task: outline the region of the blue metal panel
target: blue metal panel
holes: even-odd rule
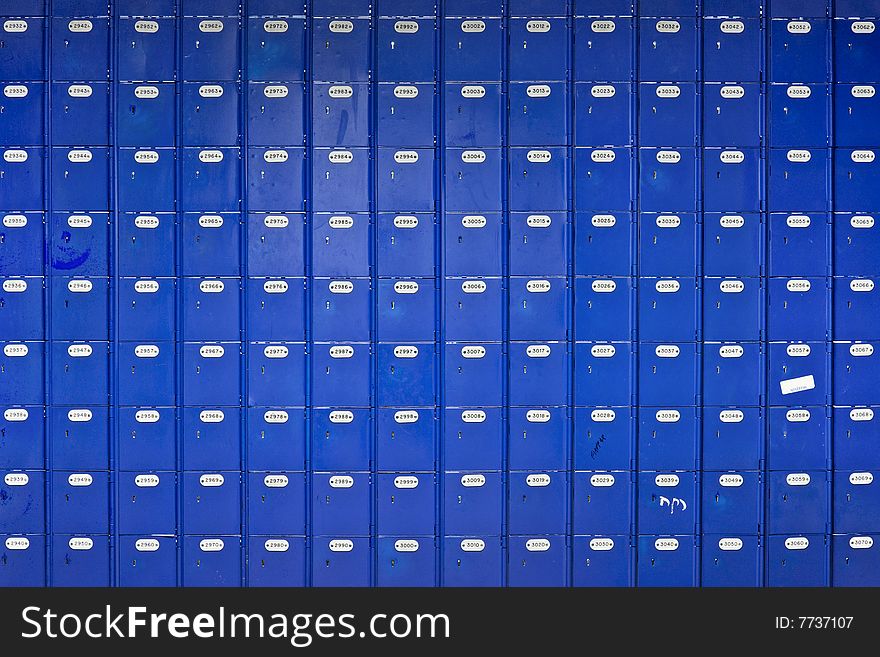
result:
[[[78,145],[104,145],[109,143],[109,85],[105,83],[72,84],[64,83],[52,83],[51,90],[53,100],[50,125],[53,144],[69,146]]]
[[[306,426],[306,411],[302,408],[279,409],[275,408],[249,408],[248,413],[247,462],[249,467],[254,470],[267,471],[272,468],[278,468],[285,471],[304,470],[307,439]]]
[[[444,495],[444,526],[447,534],[470,535],[497,535],[501,534],[502,515],[500,511],[504,508],[502,477],[500,472],[447,472],[445,476]]]
[[[759,407],[721,408],[704,407],[702,419],[702,459],[703,467],[708,470],[716,470],[727,467],[737,470],[758,470],[764,455],[764,444],[763,437],[764,415],[763,409]]]
[[[733,536],[723,535],[704,535],[701,557],[702,570],[701,575],[701,585],[711,587],[756,587],[762,584],[763,549],[761,536],[742,534]]]
[[[433,535],[435,530],[436,489],[433,474],[382,474],[378,475],[377,500],[377,532],[381,535],[412,536]]]
[[[435,462],[436,434],[439,421],[435,418],[433,409],[407,409],[398,410],[392,409],[380,409],[378,416],[378,432],[376,448],[376,462],[379,471],[429,471],[434,469]]]
[[[837,587],[875,586],[877,581],[878,550],[875,546],[878,537],[874,535],[855,534],[857,535],[835,535],[832,539],[832,584]]]
[[[46,27],[46,20],[41,18],[26,18],[18,29],[4,29],[4,41],[7,51],[0,64],[0,76],[5,80],[37,80],[45,78],[45,67],[44,46]]]
[[[314,351],[311,356],[312,375],[311,402],[316,406],[337,406],[341,405],[368,406],[370,402],[371,389],[369,383],[369,376],[371,361],[371,348],[369,344],[360,344],[340,345],[322,344],[314,346]]]
[[[236,17],[217,17],[209,19],[190,17],[180,18],[181,50],[181,73],[184,80],[234,80],[238,78],[240,65],[238,54],[240,50],[240,20]]]
[[[302,341],[305,337],[304,314],[306,292],[304,279],[300,278],[281,279],[277,278],[250,278],[247,282],[247,331],[250,338],[257,340],[273,340]]]
[[[405,81],[426,81],[433,80],[435,75],[434,49],[434,21],[430,19],[401,21],[396,19],[387,19],[383,18],[378,21],[378,80],[398,82]],[[408,7],[402,15],[421,15],[414,12],[417,7]]]
[[[402,538],[380,537],[378,541],[377,554],[377,585],[381,587],[419,587],[434,586],[436,582],[436,562],[437,552],[433,537],[421,538]]]
[[[46,474],[41,471],[32,471],[8,470],[3,473],[4,477],[1,489],[4,501],[4,512],[0,519],[0,533],[20,532],[30,534],[44,533],[46,529],[44,516],[47,508],[46,497]]]
[[[435,351],[432,344],[410,345],[379,344],[378,349],[377,366],[379,379],[378,404],[382,406],[396,406],[404,404],[411,404],[417,406],[427,406],[435,404]]]
[[[102,80],[107,78],[109,65],[109,18],[70,18],[57,16],[52,19],[51,26],[52,39],[50,45],[53,78],[60,80]]]
[[[311,482],[312,504],[312,514],[311,518],[312,532],[316,535],[349,535],[368,536],[370,532],[371,520],[370,510],[373,498],[370,473],[337,474],[323,473],[313,473]]]
[[[285,473],[272,471],[270,472],[252,472],[248,474],[247,526],[249,534],[268,535],[301,535],[305,533],[306,525],[306,473]]]
[[[369,538],[352,537],[341,539],[337,538],[315,537],[312,546],[312,560],[311,564],[312,584],[317,587],[336,586],[361,587],[370,585],[371,577],[371,542]]]
[[[64,470],[106,470],[109,464],[110,438],[110,426],[107,407],[94,406],[87,408],[53,408],[49,410],[49,456],[53,467]]]
[[[252,587],[271,587],[292,586],[301,587],[306,585],[306,539],[302,537],[287,536],[278,538],[261,536],[252,536],[249,541],[248,552],[248,585]]]
[[[828,483],[825,471],[799,472],[771,471],[768,475],[768,490],[767,525],[769,533],[778,534],[794,532],[821,533],[826,531],[830,506]]]
[[[534,409],[511,409],[508,421],[508,462],[511,469],[522,470],[529,468],[538,468],[564,471],[566,465],[569,439],[568,420],[564,407]]]
[[[641,407],[639,413],[638,446],[639,468],[646,471],[679,470],[697,470],[699,454],[699,418],[696,410],[685,408],[680,410],[671,408],[655,409]]]
[[[369,73],[371,30],[369,19],[346,19],[348,24],[343,30],[335,26],[336,19],[322,19],[313,21],[314,34],[312,38],[312,67],[313,79],[321,81],[367,81]]]
[[[566,586],[568,569],[568,545],[564,535],[532,537],[511,536],[508,540],[508,585],[518,587]]]
[[[770,82],[821,82],[827,79],[828,71],[827,45],[829,28],[828,21],[824,17],[801,20],[777,19],[769,21],[768,27],[770,36],[768,58]]]
[[[876,472],[862,470],[854,472],[848,471],[835,472],[833,482],[833,524],[835,532],[845,533],[862,532],[877,532],[880,504],[880,496],[877,491],[880,484],[875,483]]]
[[[0,549],[0,585],[7,587],[42,587],[46,585],[46,568],[45,559],[46,549],[44,536],[33,535],[29,536],[19,535],[0,535],[3,545]]]
[[[880,461],[880,453],[870,447],[870,443],[877,430],[877,422],[880,418],[877,414],[877,407],[834,407],[833,412],[833,426],[834,430],[833,447],[833,461],[836,467],[842,469],[850,469],[865,468],[874,469]]]
[[[58,587],[106,587],[110,585],[110,552],[110,537],[106,535],[62,534],[52,535],[52,540],[50,574],[52,585]]]
[[[760,139],[763,131],[762,120],[762,107],[763,97],[761,87],[758,83],[727,84],[723,83],[705,83],[703,89],[702,133],[704,146],[711,147],[737,146],[754,148],[760,146]]]
[[[371,437],[373,428],[370,413],[367,409],[317,409],[312,412],[311,427],[310,457],[314,468],[320,471],[353,470],[369,470],[371,454]]]
[[[699,580],[699,541],[692,536],[683,535],[679,536],[639,536],[637,552],[637,587],[689,587],[696,586]]]
[[[722,340],[729,339],[758,340],[761,334],[762,324],[763,291],[761,279],[755,278],[705,278],[704,282],[703,297],[703,308],[704,336],[705,340]]]
[[[574,384],[576,405],[593,406],[629,406],[634,393],[633,369],[635,363],[633,346],[625,341],[620,343],[579,343],[575,345],[574,355],[575,365]]]
[[[463,406],[481,405],[502,406],[502,380],[505,362],[502,357],[502,345],[498,343],[471,344],[467,343],[447,343],[445,350],[445,398],[448,406]]]
[[[625,536],[574,536],[572,552],[572,585],[576,587],[628,587],[633,585],[634,552],[631,537]]]
[[[697,237],[700,227],[695,213],[679,213],[674,215],[662,214],[641,214],[639,226],[639,270],[641,276],[692,276],[696,274],[698,245]]]
[[[762,493],[763,489],[760,474],[755,472],[710,472],[704,470],[703,474],[701,508],[702,512],[702,531],[707,534],[755,534],[761,531],[760,513],[763,500]]]
[[[183,433],[179,440],[182,447],[182,469],[189,470],[209,469],[222,470],[233,470],[240,467],[239,445],[237,441],[240,419],[239,409],[227,408],[187,408],[182,410],[183,420]]]
[[[574,493],[572,505],[573,531],[577,534],[615,534],[628,535],[632,530],[634,525],[633,502],[634,488],[631,474],[627,471],[574,472]]]
[[[507,529],[510,534],[565,534],[569,487],[568,474],[564,471],[543,471],[521,472],[510,471],[508,475],[508,508]]]
[[[705,343],[703,354],[703,396],[705,404],[722,406],[727,405],[757,405],[762,402],[763,394],[764,353],[760,343],[755,342],[742,343]]]
[[[45,465],[45,447],[44,442],[46,422],[43,409],[39,407],[12,407],[4,409],[3,418],[0,422],[0,468],[5,468],[43,469]]]
[[[188,535],[204,534],[209,530],[213,533],[227,535],[239,534],[240,530],[240,474],[233,472],[220,473],[216,472],[203,473],[193,472],[181,473],[182,497],[182,531]]]
[[[250,18],[247,22],[247,41],[248,45],[247,64],[249,78],[260,80],[303,80],[305,64],[305,33],[306,21],[302,19],[281,18],[261,19]]]
[[[632,411],[628,406],[617,408],[576,408],[574,418],[574,470],[631,470],[634,460],[634,446],[633,442],[634,430]]]
[[[638,476],[638,530],[640,534],[694,534],[695,526],[700,516],[698,508],[699,500],[698,477],[695,472],[640,472]]]
[[[507,432],[501,408],[450,408],[446,410],[444,427],[445,435],[442,442],[445,467],[449,470],[500,470],[503,466],[504,437]]]
[[[444,130],[446,145],[465,147],[483,145],[501,146],[502,99],[500,83],[484,84],[448,83],[444,85],[446,112]]]
[[[152,80],[169,81],[174,79],[176,40],[174,19],[169,18],[150,18],[151,24],[136,18],[119,18],[116,39],[119,44],[126,44],[126,48],[119,48],[119,56],[117,72],[121,80]],[[122,15],[137,16],[146,13],[147,7],[134,8],[128,11],[120,4],[118,8]],[[171,15],[174,8],[168,7],[161,13],[156,10],[156,3],[150,2],[148,11],[157,15]]]
[[[221,536],[200,535],[184,537],[182,554],[183,568],[183,585],[190,587],[234,587],[241,586],[241,538],[234,536]]]
[[[504,578],[504,570],[502,541],[500,537],[462,537],[450,536],[445,539],[443,571],[443,585],[449,587],[476,587],[501,586]]]
[[[289,83],[279,84],[250,82],[247,86],[248,90],[247,107],[248,111],[247,124],[248,141],[250,145],[257,146],[283,144],[301,145],[305,139],[305,124],[304,85],[300,83]]]
[[[248,404],[260,406],[282,406],[287,405],[300,406],[305,404],[305,385],[307,364],[305,344],[299,343],[252,343],[249,348],[247,368],[248,374]]]
[[[82,532],[86,533],[107,534],[109,526],[109,476],[107,472],[64,472],[55,470],[51,476],[52,497],[51,501],[52,527],[55,532],[62,533]]]
[[[575,20],[575,76],[577,80],[616,81],[629,81],[633,76],[633,66],[632,43],[634,39],[633,19],[625,16],[632,13],[631,4],[626,2],[627,7],[609,7],[604,11],[592,1],[585,11],[592,17],[580,17]],[[584,12],[577,8],[576,12],[579,16]],[[597,15],[602,15],[602,19],[592,18]]]
[[[126,408],[121,410],[118,420],[118,460],[120,469],[128,471],[153,469],[157,470],[174,471],[176,463],[176,414],[174,408]]]
[[[119,585],[125,587],[174,587],[177,583],[177,558],[178,544],[176,538],[160,536],[125,536],[120,538],[119,552],[120,558],[120,567],[118,573]]]
[[[538,84],[523,82],[510,83],[508,89],[509,99],[508,134],[509,144],[516,146],[541,146],[551,144],[562,144],[566,142],[565,119],[567,106],[569,101],[565,83],[555,82]]]
[[[369,146],[369,87],[365,84],[353,84],[337,85],[324,83],[314,85],[312,93],[312,103],[313,125],[311,133],[314,144],[318,146]]]
[[[694,80],[697,75],[698,46],[699,40],[695,18],[676,14],[678,18],[673,19],[639,18],[639,74],[641,80],[661,81],[666,80]],[[664,14],[670,11],[664,8]],[[645,10],[639,8],[643,15]]]
[[[639,86],[639,142],[641,146],[695,146],[697,138],[697,101],[696,84],[659,84],[642,82]]]
[[[44,223],[43,213],[3,213],[0,230],[0,275],[34,276],[43,274],[43,263],[44,239],[43,235]]]
[[[127,472],[121,474],[118,484],[118,532],[126,534],[136,534],[140,533],[173,535],[177,529],[176,514],[176,476],[174,472],[145,473]]]
[[[768,537],[766,549],[766,582],[769,587],[794,587],[827,586],[829,582],[829,548],[827,536],[807,533]]]
[[[479,80],[486,81],[501,80],[502,60],[502,34],[501,20],[496,18],[485,18],[477,20],[446,18],[443,27],[446,33],[444,60],[445,75],[447,80]],[[466,15],[477,10],[471,2]],[[447,15],[454,15],[452,8],[446,6]]]

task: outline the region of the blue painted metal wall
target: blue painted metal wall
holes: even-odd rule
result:
[[[880,447],[880,350],[880,227],[880,95],[880,1],[871,0],[682,0],[445,0],[243,0],[7,0],[0,8],[0,278],[0,471],[0,585],[818,586],[880,584]]]

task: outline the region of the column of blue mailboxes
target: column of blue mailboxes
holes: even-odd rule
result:
[[[46,24],[43,2],[16,2],[0,9],[0,34],[6,53],[0,65],[0,152],[0,282],[0,341],[4,350],[0,356],[0,406],[4,412],[0,424],[0,469],[3,475],[0,494],[6,501],[0,512],[0,586],[42,586],[46,584],[46,476],[44,372],[45,343],[44,316],[44,231],[43,162],[45,155],[45,99],[47,92],[47,64],[44,56]]]
[[[759,2],[735,7],[704,7],[702,64],[703,170],[702,325],[703,329],[702,380],[701,580],[703,586],[759,586],[762,582],[763,437],[764,415],[762,406],[764,373],[763,316],[764,299],[763,266],[764,224],[761,211],[763,161],[761,155],[763,97],[761,87],[763,36]]]
[[[311,525],[312,547],[311,580],[315,586],[368,586],[372,581],[372,557],[371,542],[373,494],[372,466],[373,416],[371,407],[373,382],[372,321],[372,247],[370,118],[372,113],[370,88],[372,32],[369,2],[326,0],[312,2],[311,35],[312,160],[311,203],[312,342],[311,434]]]
[[[48,169],[48,248],[47,311],[48,328],[47,367],[51,390],[47,415],[49,511],[51,534],[50,582],[57,586],[110,585],[110,413],[110,358],[109,325],[110,285],[108,257],[111,163],[109,124],[110,72],[109,21],[107,3],[95,2],[53,2],[53,16],[48,20],[51,84],[47,90],[50,99]]]
[[[635,328],[634,317],[636,294],[634,195],[635,147],[635,19],[632,2],[579,3],[575,4],[573,82],[574,192],[574,406],[572,526],[573,535],[572,578],[573,586],[630,586],[633,582],[634,478]]]
[[[425,2],[379,2],[377,25],[377,119],[377,222],[376,227],[378,379],[376,465],[378,472],[376,486],[376,581],[379,586],[435,586],[437,579],[437,488],[436,475],[437,393],[436,312],[438,296],[435,261],[436,206],[435,197],[436,17],[433,0]]]
[[[766,25],[768,33],[766,110],[767,114],[767,299],[767,384],[765,582],[771,586],[824,585],[828,583],[829,534],[830,354],[830,119],[829,58],[830,24],[826,0],[797,3],[784,1],[771,3]]]
[[[491,1],[471,2],[447,0],[443,17],[443,113],[441,130],[445,152],[443,186],[443,322],[443,434],[441,442],[442,483],[441,522],[444,537],[442,579],[444,586],[484,585],[497,586],[504,582],[503,533],[504,506],[503,483],[505,433],[504,267],[506,239],[503,216],[502,89],[504,52],[501,2]]]
[[[569,335],[570,304],[568,270],[569,195],[568,122],[569,23],[566,0],[547,2],[511,2],[508,7],[507,34],[507,109],[508,213],[508,313],[507,514],[508,584],[512,586],[565,586],[568,581],[568,509],[570,504],[568,458],[570,423],[568,403],[570,362]]]
[[[865,441],[868,435],[877,435],[877,412],[880,401],[875,383],[880,377],[880,301],[877,227],[875,223],[880,206],[880,161],[880,133],[876,127],[878,71],[875,64],[880,56],[880,4],[874,2],[852,7],[838,1],[832,25],[834,37],[834,124],[833,287],[833,429],[832,584],[836,586],[877,585],[880,562],[880,458],[876,445]]]
[[[250,586],[303,586],[306,581],[306,519],[307,497],[306,454],[306,369],[305,186],[305,4],[252,0],[246,4],[246,57],[247,77],[242,96],[246,102],[247,174],[247,257],[246,261],[247,411],[246,453],[247,477],[247,581]]]
[[[638,262],[639,408],[637,421],[638,513],[637,582],[639,586],[693,586],[698,582],[699,466],[699,441],[701,418],[699,406],[700,320],[701,281],[698,277],[701,227],[699,212],[700,167],[698,70],[700,33],[692,2],[651,0],[640,2],[637,124],[639,169]]]
[[[182,584],[186,586],[239,586],[242,579],[242,453],[240,437],[242,422],[242,286],[240,249],[241,235],[242,145],[239,102],[242,82],[240,48],[242,18],[237,1],[186,0],[179,5],[178,33],[179,39],[178,202],[178,283],[180,290],[182,320],[178,343],[181,364],[179,406],[180,508],[182,533]]]
[[[175,277],[175,136],[176,122],[175,47],[177,22],[173,3],[119,2],[115,12],[115,154],[117,189],[117,221],[115,257],[117,373],[116,424],[116,475],[117,581],[120,586],[173,585],[177,584],[178,507],[176,375],[178,357],[175,343],[177,284]]]

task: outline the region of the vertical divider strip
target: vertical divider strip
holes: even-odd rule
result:
[[[119,529],[118,524],[119,494],[118,436],[119,416],[119,382],[118,369],[119,337],[118,333],[119,321],[118,232],[119,209],[118,205],[117,144],[118,146],[117,129],[118,54],[117,37],[119,32],[118,13],[115,9],[115,3],[111,3],[109,22],[111,27],[107,45],[110,50],[110,73],[108,83],[108,96],[111,138],[108,150],[110,183],[109,215],[110,223],[110,235],[108,277],[110,288],[110,304],[109,311],[111,319],[108,337],[110,341],[110,367],[111,397],[108,401],[110,430],[109,451],[110,506],[111,558],[111,570],[110,585],[119,586]]]
[[[51,448],[52,426],[50,419],[51,414],[52,344],[52,325],[50,320],[52,307],[52,283],[51,261],[48,256],[51,252],[51,244],[52,198],[50,181],[52,176],[52,135],[51,124],[53,67],[51,46],[53,33],[52,24],[53,0],[45,0],[44,45],[45,88],[44,93],[44,132],[43,161],[44,189],[43,193],[44,269],[43,283],[45,296],[43,317],[44,325],[43,360],[44,444],[44,521],[47,585],[51,586],[53,582],[53,522],[51,501],[53,492],[52,479],[54,461]]]
[[[313,534],[311,529],[312,517],[311,434],[312,426],[312,360],[314,356],[314,346],[311,340],[312,336],[311,322],[312,318],[311,307],[312,290],[311,277],[311,257],[312,223],[311,219],[312,179],[311,131],[312,123],[312,100],[311,69],[312,37],[313,33],[311,4],[303,3],[305,11],[305,35],[303,46],[304,67],[303,72],[303,110],[305,134],[302,145],[304,157],[303,176],[304,202],[302,209],[301,226],[297,224],[297,229],[304,229],[303,250],[303,264],[304,306],[302,310],[305,330],[306,366],[305,404],[303,411],[305,460],[303,465],[305,473],[305,557],[305,585],[312,586],[311,558]]]
[[[249,14],[248,0],[241,0],[239,22],[239,29],[241,37],[239,41],[240,60],[239,83],[239,145],[241,174],[240,179],[239,224],[239,281],[241,300],[240,307],[240,386],[241,390],[240,405],[240,434],[239,439],[240,459],[241,521],[240,525],[242,565],[241,574],[241,582],[245,585],[249,583],[248,565],[250,544],[249,539],[249,518],[248,511],[249,485],[248,454],[247,443],[249,434],[248,381],[249,354],[250,348],[247,329],[248,297],[248,273],[247,248],[248,244],[247,201],[249,155],[247,134],[248,100],[248,60]]]
[[[444,453],[446,416],[445,373],[446,339],[445,316],[446,280],[445,253],[445,175],[446,169],[445,152],[445,14],[442,0],[436,0],[434,26],[435,31],[434,50],[435,54],[434,99],[432,106],[434,112],[435,172],[435,216],[434,220],[435,288],[435,297],[437,360],[438,365],[436,374],[437,388],[434,437],[435,481],[436,492],[435,503],[435,523],[438,547],[439,573],[438,580],[441,586],[445,584],[444,564],[446,547],[444,510],[445,490],[445,460]]]
[[[182,233],[180,205],[182,178],[182,159],[183,155],[182,124],[183,109],[182,96],[182,59],[183,33],[182,0],[175,0],[175,97],[176,101],[174,161],[175,165],[174,238],[174,259],[176,291],[175,303],[176,315],[174,326],[175,357],[176,361],[175,431],[176,453],[178,562],[178,585],[185,585],[183,574],[183,556],[185,527],[183,511],[184,507],[183,500],[184,472],[182,468],[183,464],[183,417],[184,411],[183,400],[184,376],[182,328],[184,306],[183,301],[183,279],[181,275],[181,264]]]

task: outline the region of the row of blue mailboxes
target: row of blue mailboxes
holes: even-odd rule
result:
[[[431,16],[436,14],[452,16],[590,16],[594,15],[633,16],[703,15],[710,16],[759,16],[762,12],[771,18],[795,16],[823,17],[827,16],[880,15],[880,2],[873,0],[768,0],[509,0],[380,0],[270,0],[127,0],[54,0],[49,8],[45,0],[8,0],[0,15],[44,15],[48,13],[63,16],[105,16],[110,10],[114,15],[129,16],[158,15],[201,15],[298,16],[311,15],[322,17],[341,15],[358,16]]]
[[[756,535],[602,536],[576,535],[489,537],[351,537],[251,536],[244,540],[237,536],[150,536],[64,535],[1,535],[6,547],[0,551],[0,586],[46,586],[48,576],[53,586],[107,586],[114,582],[121,586],[405,586],[622,586],[877,586],[880,549],[875,544],[876,535],[816,534],[765,537]]]
[[[644,345],[637,356],[631,343],[576,343],[572,360],[566,343],[512,344],[505,358],[502,343],[450,343],[445,346],[445,358],[438,363],[435,344],[379,344],[373,359],[370,344],[314,344],[310,355],[305,343],[252,343],[242,358],[243,343],[181,343],[177,357],[174,343],[118,343],[115,399],[123,405],[175,405],[175,379],[185,406],[241,406],[243,377],[247,374],[246,398],[251,405],[331,407],[348,406],[434,406],[440,389],[448,406],[536,405],[565,406],[571,397],[578,406],[630,406],[637,397],[642,406],[745,405],[800,406],[829,404],[856,405],[877,403],[880,356],[872,343],[825,343],[769,343],[769,357],[761,357],[759,343],[717,343],[700,358],[695,343]],[[46,400],[45,383],[50,383],[49,401],[54,405],[107,405],[111,380],[110,342],[5,342],[0,360],[0,404],[41,405]]]
[[[711,79],[745,81],[760,79],[761,69],[766,68],[769,81],[826,81],[833,71],[842,81],[863,81],[880,49],[880,39],[873,20],[808,18],[770,20],[679,17],[664,18],[586,17],[574,19],[574,31],[566,18],[529,19],[447,18],[436,31],[434,19],[379,19],[374,39],[370,18],[315,18],[307,38],[306,18],[250,18],[244,31],[239,17],[123,18],[117,22],[118,72],[124,80],[174,80],[176,64],[185,80],[237,80],[244,69],[250,78],[264,80],[298,80],[308,76],[321,81],[369,81],[373,65],[371,54],[375,50],[375,73],[380,81],[434,81],[438,67],[444,79],[491,81],[503,80],[540,81],[565,80],[571,66],[576,79],[621,80],[638,79],[655,81]],[[106,80],[111,64],[110,18],[57,17],[50,19],[24,17],[3,21],[3,37],[9,53],[0,63],[1,79],[43,79],[50,69],[52,78],[66,80]],[[444,36],[441,57],[437,55],[436,34]],[[766,62],[762,64],[761,47],[768,32]]]
[[[446,470],[565,470],[571,465],[576,471],[693,470],[781,471],[834,469],[843,471],[880,470],[880,451],[875,447],[879,406],[808,407],[596,408],[524,407],[443,408],[368,408],[220,407],[70,407],[6,406],[0,426],[0,468],[43,470],[47,465],[60,470],[107,470],[111,460],[122,470],[239,470],[246,466],[248,470],[316,471],[434,471],[440,462]]]
[[[758,214],[688,213],[544,213],[445,214],[441,220],[434,213],[322,214],[249,214],[245,226],[239,213],[130,214],[80,213],[4,213],[0,227],[0,276],[41,276],[46,269],[59,276],[106,275],[113,269],[121,276],[240,276],[245,269],[251,277],[358,276],[432,278],[441,271],[446,276],[551,276],[632,276],[638,271],[641,276],[772,276],[867,276],[880,274],[880,233],[871,214],[837,213]]]
[[[245,141],[251,146],[367,147],[374,143],[381,148],[434,146],[439,128],[446,147],[553,146],[689,146],[757,148],[767,143],[771,148],[874,147],[880,145],[880,129],[874,119],[880,104],[875,85],[846,83],[774,84],[764,88],[760,83],[574,83],[572,105],[567,82],[541,84],[511,83],[504,91],[501,83],[446,83],[443,87],[444,113],[435,106],[439,99],[433,83],[377,86],[375,116],[371,116],[371,84],[311,84],[308,101],[304,83],[249,83],[244,97],[239,83],[161,83],[141,84],[10,82],[3,85],[0,144],[5,145],[103,146],[114,144],[121,147],[236,146]],[[47,91],[51,91],[48,128],[45,122]],[[114,130],[111,134],[110,108],[115,103]],[[520,151],[510,150],[511,163],[516,162]],[[306,108],[312,109],[308,128],[305,121]]]
[[[834,533],[880,533],[880,471],[852,471],[678,472],[502,472],[388,473],[218,472],[116,472],[114,486],[107,471],[78,472],[17,470],[4,472],[0,533],[44,533],[48,525],[54,533],[108,533],[114,525],[119,533],[186,534],[236,535],[246,526],[250,534],[369,536],[373,528],[379,535],[408,536],[434,535],[439,521],[445,533],[454,535],[565,534],[570,526],[575,534],[659,534],[728,533],[755,534],[824,533],[833,527]],[[241,480],[246,477],[247,495],[243,494]],[[438,477],[443,480],[442,492],[435,483]]]
[[[505,207],[519,212],[568,210],[571,193],[577,210],[631,210],[635,204],[647,213],[683,211],[754,212],[761,211],[761,172],[766,170],[766,205],[770,212],[811,211],[869,211],[880,206],[880,163],[873,150],[835,149],[790,149],[770,149],[766,167],[758,149],[715,149],[702,153],[697,148],[639,148],[589,148],[576,148],[572,161],[566,147],[509,149],[515,160],[504,166],[504,149],[445,149],[444,209],[459,212],[499,212]],[[389,212],[434,211],[437,193],[433,149],[380,149],[376,182],[372,177],[369,149],[313,149],[309,185],[303,172],[307,161],[304,148],[248,148],[248,173],[243,177],[240,148],[222,148],[121,149],[115,185],[115,207],[122,211],[164,212],[179,209],[194,212],[234,212],[242,209],[242,193],[247,187],[246,204],[249,211],[301,211],[307,204],[315,211],[369,212],[375,204],[370,199],[373,183],[377,182],[376,209]],[[4,149],[0,170],[0,197],[6,211],[43,209],[46,197],[54,210],[105,211],[111,207],[110,148],[51,148],[51,179],[44,179],[46,148],[38,147]],[[179,199],[174,193],[179,172]],[[574,181],[568,183],[573,161]]]
[[[642,342],[743,341],[859,341],[880,339],[880,293],[873,277],[735,278],[656,277],[578,278],[572,284],[564,277],[469,278],[445,279],[445,297],[440,308],[435,279],[380,279],[373,294],[370,279],[311,279],[311,301],[307,301],[307,278],[247,279],[247,297],[243,305],[241,278],[188,278],[175,279],[118,279],[117,337],[124,340],[174,340],[176,323],[184,341],[239,341],[244,334],[249,341],[304,341],[309,310],[312,341],[434,342],[439,333],[437,320],[442,318],[445,341],[516,341],[632,341],[637,335]],[[56,276],[2,278],[0,341],[45,339],[47,326],[52,340],[107,340],[109,335],[111,279],[105,277],[75,278]],[[44,308],[45,286],[50,294],[48,308]],[[180,303],[179,317],[175,323],[175,305]]]

